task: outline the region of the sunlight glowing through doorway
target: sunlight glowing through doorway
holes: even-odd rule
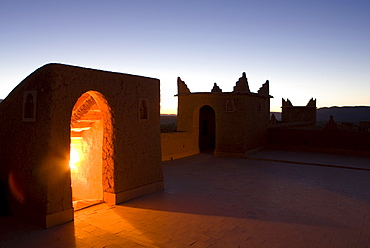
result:
[[[103,132],[103,124],[101,111],[95,99],[87,92],[82,95],[77,101],[73,109],[71,119],[71,129],[70,160],[69,164],[70,168],[71,176],[73,206],[75,210],[77,210],[103,201],[102,170],[102,154]]]

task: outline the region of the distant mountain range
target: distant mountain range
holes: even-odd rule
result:
[[[331,107],[319,108],[317,111],[317,121],[328,121],[331,115],[332,117],[333,115],[335,123],[336,122],[353,122],[366,121],[370,121],[370,106],[358,106],[354,107]]]
[[[335,122],[353,122],[351,123],[362,121],[370,121],[370,106],[357,106],[353,107],[326,107],[317,109],[317,122],[326,122],[329,120],[330,116],[333,116]],[[275,114],[275,117],[279,120],[281,120],[281,113],[279,112],[270,112]]]

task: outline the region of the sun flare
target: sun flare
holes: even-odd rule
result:
[[[78,163],[80,162],[81,158],[81,153],[79,148],[78,150],[78,145],[73,142],[74,140],[71,141],[70,154],[70,158],[69,165],[71,172],[78,172]]]

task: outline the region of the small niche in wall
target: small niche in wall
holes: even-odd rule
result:
[[[149,118],[149,112],[148,103],[148,99],[143,99],[143,98],[139,100],[139,120],[148,120]]]
[[[236,110],[236,108],[234,100],[226,100],[226,112],[235,112]]]
[[[22,117],[22,121],[31,122],[35,122],[36,120],[36,109],[37,95],[37,91],[35,90],[31,91],[24,91],[23,96],[23,106]]]

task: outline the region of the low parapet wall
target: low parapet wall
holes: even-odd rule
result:
[[[336,131],[315,130],[303,129],[274,128],[269,130],[269,147],[276,149],[289,149],[310,151],[335,153],[353,155],[370,156],[370,132],[362,132]]]
[[[161,141],[162,157],[162,161],[166,161],[194,155],[199,153],[198,141],[194,134],[187,132],[174,132],[172,133],[161,133]]]

